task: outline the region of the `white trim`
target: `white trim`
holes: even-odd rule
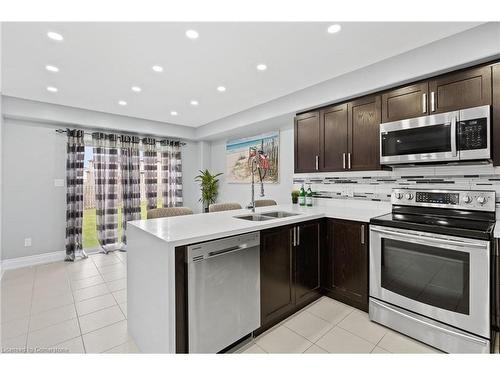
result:
[[[44,253],[43,254],[28,256],[9,259],[4,259],[2,262],[2,272],[9,270],[14,269],[31,266],[39,264],[54,262],[64,260],[65,256],[65,251],[58,251],[54,252]]]

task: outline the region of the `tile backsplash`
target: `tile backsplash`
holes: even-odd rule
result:
[[[335,199],[353,199],[377,201],[390,201],[391,192],[393,188],[451,189],[458,190],[492,190],[496,192],[497,207],[500,207],[500,167],[494,167],[490,164],[482,164],[478,165],[451,165],[396,168],[391,171],[321,173],[303,174],[295,174],[293,181],[294,188],[298,189],[302,183],[310,184],[316,198]]]

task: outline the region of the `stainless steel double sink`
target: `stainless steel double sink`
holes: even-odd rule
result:
[[[271,212],[257,213],[253,214],[240,216],[235,216],[235,218],[251,221],[263,221],[275,219],[280,218],[285,218],[287,217],[299,215],[298,213],[293,213],[282,211],[275,211]]]

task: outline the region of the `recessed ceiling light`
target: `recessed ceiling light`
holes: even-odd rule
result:
[[[334,34],[340,31],[341,30],[341,26],[338,24],[332,24],[334,25],[330,25],[327,30],[329,34]]]
[[[47,89],[47,91],[55,93],[59,91],[58,90],[57,88],[52,86],[49,86],[45,89]]]
[[[51,65],[46,65],[46,70],[52,72],[59,72],[59,68],[55,66]]]
[[[137,92],[137,93],[142,91],[142,89],[140,87],[136,86],[132,86],[131,89],[132,91]]]
[[[178,114],[179,113],[175,111],[171,111],[170,114],[173,116],[177,116]]]
[[[163,67],[158,65],[155,65],[151,68],[156,72],[163,72]]]
[[[192,106],[198,106],[199,104],[200,103],[196,100],[191,100],[190,103]]]
[[[126,106],[127,104],[127,102],[123,100],[119,100],[121,101],[118,101],[118,104],[122,106]]]
[[[219,92],[225,92],[226,90],[227,89],[223,86],[218,86],[217,89]]]
[[[256,66],[257,70],[262,71],[266,70],[267,69],[267,65],[263,64],[259,64]]]
[[[48,37],[53,40],[58,41],[62,41],[64,39],[62,35],[58,33],[50,31],[47,34]]]
[[[185,34],[189,39],[197,39],[199,37],[199,33],[195,30],[190,29],[192,30],[187,30]]]

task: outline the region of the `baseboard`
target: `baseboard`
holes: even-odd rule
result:
[[[60,261],[64,260],[65,256],[65,251],[57,251],[55,252],[45,253],[37,255],[28,256],[9,259],[5,259],[1,262],[2,276],[4,272],[8,270],[31,266],[40,264],[53,262]]]

